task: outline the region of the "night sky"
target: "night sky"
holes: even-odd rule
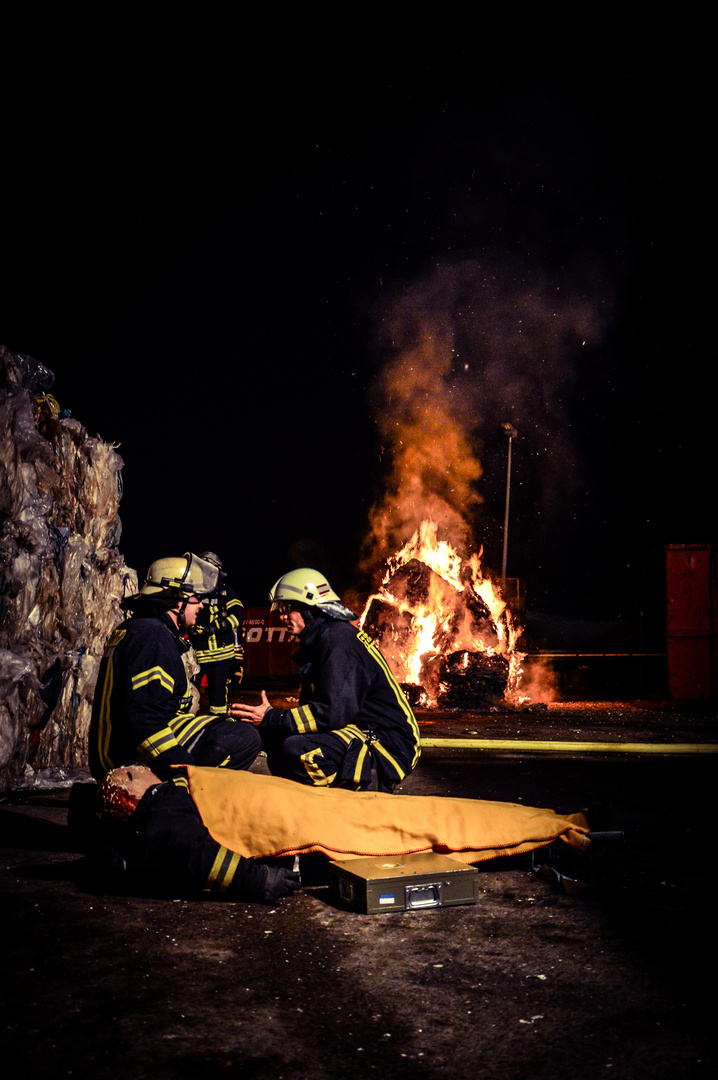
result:
[[[50,63],[16,52],[5,77],[1,342],[15,352],[30,354],[56,372],[53,394],[94,434],[118,445],[125,464],[121,552],[141,574],[155,557],[209,548],[219,552],[245,601],[261,604],[272,581],[294,565],[317,565],[342,589],[366,583],[358,569],[371,506],[384,498],[392,463],[392,398],[381,382],[422,323],[448,351],[441,371],[421,375],[426,400],[444,398],[482,472],[466,512],[488,566],[500,571],[507,446],[501,423],[514,423],[508,573],[525,581],[529,609],[569,618],[634,620],[639,609],[662,613],[664,543],[715,541],[713,400],[707,335],[709,118],[703,68],[676,37],[552,45],[518,52],[506,26],[500,36],[429,26],[411,46],[401,34],[364,26],[361,36],[322,45],[305,22],[225,42],[221,27],[169,47],[160,34],[118,50],[58,51]]]

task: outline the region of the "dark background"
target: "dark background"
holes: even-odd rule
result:
[[[3,114],[1,340],[10,350],[31,355],[57,373],[53,393],[89,430],[118,446],[125,463],[121,552],[140,573],[158,556],[208,548],[218,551],[245,602],[262,603],[272,582],[293,565],[318,565],[340,590],[365,584],[356,567],[371,505],[383,493],[388,459],[377,421],[382,406],[373,389],[385,359],[377,329],[394,302],[450,270],[459,283],[452,319],[468,370],[457,367],[455,387],[476,416],[471,435],[483,472],[472,528],[490,568],[500,571],[507,445],[500,423],[515,423],[508,573],[524,580],[529,611],[561,619],[621,620],[637,634],[640,621],[659,637],[664,605],[664,544],[715,540],[713,405],[706,315],[710,258],[708,94],[695,31],[557,25],[411,24],[390,8],[344,29],[313,18],[269,24],[83,28],[83,44],[66,25],[5,35]],[[474,302],[472,322],[462,321],[464,302]],[[477,281],[492,282],[482,299]]]

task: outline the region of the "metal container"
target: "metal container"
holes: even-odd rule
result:
[[[431,852],[388,856],[363,857],[329,863],[330,884],[338,898],[358,912],[373,914],[394,911],[417,910],[476,903],[478,898],[478,872],[476,868],[444,855]]]

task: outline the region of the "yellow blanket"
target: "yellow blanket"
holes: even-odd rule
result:
[[[338,860],[351,856],[389,855],[433,851],[451,855],[468,864],[530,851],[560,838],[578,849],[586,843],[587,823],[583,814],[558,815],[554,811],[509,803],[446,797],[401,795],[304,786],[286,779],[234,770],[191,766],[188,771],[191,794],[207,829],[217,842],[247,857],[278,856],[320,852]]]

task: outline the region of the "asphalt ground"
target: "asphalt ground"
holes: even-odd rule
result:
[[[446,1077],[554,1080],[556,1076],[673,1078],[713,1075],[717,1063],[712,1026],[716,878],[710,829],[716,782],[716,712],[658,702],[579,702],[544,708],[456,714],[418,714],[423,739],[451,744],[425,747],[418,767],[401,792],[488,798],[574,811],[596,801],[608,802],[622,839],[595,843],[585,858],[541,854],[480,865],[478,904],[371,916],[344,909],[329,889],[322,859],[302,860],[304,890],[275,906],[182,899],[125,879],[100,877],[66,827],[70,785],[83,774],[41,774],[0,801],[0,893],[4,936],[0,1052],[16,1073],[37,1077],[269,1078]],[[492,750],[469,745],[476,740],[494,741]],[[618,749],[640,743],[652,750]]]

